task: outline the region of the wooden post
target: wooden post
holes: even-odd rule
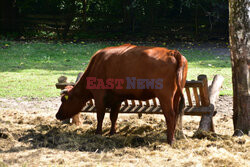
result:
[[[206,99],[203,103],[205,102],[206,104],[207,105],[210,100],[210,104],[212,108],[213,106],[213,111],[210,113],[202,116],[199,127],[199,130],[207,131],[211,131],[214,132],[213,118],[215,107],[215,103],[219,95],[219,92],[221,87],[224,80],[224,77],[220,75],[215,75],[213,79],[213,81],[211,85],[209,86],[208,91],[209,95],[209,99]],[[207,82],[206,76],[202,75],[203,76],[198,76],[198,80],[204,80],[202,81]],[[204,91],[206,91],[207,88],[204,88]],[[202,92],[201,95],[202,96]],[[202,97],[200,98],[202,99]],[[207,83],[206,84],[207,86]]]
[[[208,106],[210,105],[210,101],[208,97],[209,91],[208,92],[208,88],[207,84],[208,86],[207,76],[205,75],[199,75],[197,78],[198,80],[203,82],[203,87],[199,87],[200,95],[201,102],[202,106]]]

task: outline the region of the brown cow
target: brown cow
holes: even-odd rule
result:
[[[97,119],[98,121],[96,133],[101,135],[102,131],[102,124],[104,117],[106,108],[111,108],[110,118],[111,120],[111,128],[110,133],[111,135],[115,133],[115,127],[119,109],[123,100],[127,99],[146,100],[157,97],[159,99],[163,113],[165,117],[167,125],[167,140],[169,144],[172,144],[177,120],[181,113],[178,106],[181,100],[183,103],[183,95],[182,91],[186,82],[187,70],[187,59],[175,50],[169,50],[165,48],[155,47],[148,47],[126,44],[120,46],[104,48],[95,53],[90,62],[86,70],[74,87],[70,90],[65,92],[61,99],[62,103],[56,116],[57,119],[62,120],[69,118],[79,113],[88,100],[94,98],[97,111]],[[160,78],[163,80],[161,89],[135,89],[126,89],[128,83],[125,77],[135,77],[139,79],[155,79]],[[85,89],[88,85],[87,80],[90,77],[95,77],[102,80],[113,79],[123,79],[124,83],[120,83],[119,88],[109,89]],[[116,87],[118,83],[114,83]]]

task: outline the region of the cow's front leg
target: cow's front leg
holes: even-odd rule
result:
[[[102,99],[104,98],[100,98],[100,95],[98,99],[95,99],[96,104],[94,105],[96,105],[97,113],[97,125],[96,134],[102,134],[102,127],[103,121],[105,114],[105,107]]]
[[[110,135],[112,135],[116,133],[116,123],[118,116],[119,111],[121,104],[120,102],[119,104],[115,104],[115,105],[111,107],[110,117],[111,123]]]
[[[100,90],[100,89],[98,90],[93,90],[92,94],[94,95],[95,104],[96,108],[97,118],[97,125],[96,134],[102,134],[102,127],[103,121],[105,114],[106,109],[104,103],[105,90]]]
[[[72,124],[74,124],[78,126],[81,124],[80,117],[80,113],[77,114],[72,117]]]
[[[103,108],[101,109],[97,109],[97,125],[96,134],[102,134],[102,127],[103,121],[105,114],[105,109]]]

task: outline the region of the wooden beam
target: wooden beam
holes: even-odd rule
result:
[[[187,88],[188,87],[199,87],[203,86],[203,82],[201,81],[197,81],[194,80],[190,81],[186,81],[185,87]]]
[[[130,106],[122,105],[120,111],[120,113],[132,113],[136,114],[140,113],[147,114],[162,114],[162,110],[161,107],[157,106],[149,106],[151,107],[145,106]],[[187,115],[192,115],[199,116],[210,113],[214,110],[214,106],[212,105],[211,105],[207,107],[185,107],[184,110],[184,114]],[[96,112],[96,108],[89,104],[88,104],[83,108],[82,112],[87,112],[91,113]],[[110,110],[106,110],[106,112],[110,112]]]
[[[185,107],[184,110],[184,115],[192,115],[199,116],[210,113],[214,110],[214,106],[212,105],[205,107]]]
[[[218,98],[221,86],[222,86],[224,79],[224,77],[220,75],[215,75],[217,76],[214,76],[212,84],[209,87],[209,97],[210,105],[214,106],[215,109],[215,103]],[[214,132],[213,118],[212,120],[214,113],[214,109],[213,111],[209,113],[202,116],[199,127],[199,130],[207,131],[211,131]]]
[[[199,87],[200,95],[201,102],[202,106],[209,106],[210,103],[208,95],[209,94],[208,89],[208,85],[207,76],[205,75],[200,75],[196,78],[200,81],[202,81],[204,86],[203,87]]]
[[[198,108],[200,106],[200,102],[197,89],[196,87],[193,87],[193,91],[195,99],[196,105]]]
[[[146,100],[146,106],[150,106],[150,104],[149,100]]]
[[[131,103],[132,106],[136,106],[135,101],[136,100],[131,100],[132,105]]]
[[[124,102],[126,107],[127,106],[130,104],[128,104],[128,100],[125,100]]]
[[[185,88],[194,87],[200,87],[204,86],[204,85],[203,81],[198,80],[198,81],[193,80],[191,81],[186,81],[186,83]],[[62,85],[68,86],[69,84],[74,86],[76,84],[74,83],[70,83],[64,82],[66,83],[59,83]],[[82,74],[83,73],[79,73],[77,79],[79,79],[79,78]],[[56,85],[59,84],[58,82]],[[60,89],[59,87],[58,89]]]
[[[153,98],[153,105],[156,106],[157,106],[157,103],[156,98]]]
[[[193,107],[191,106],[193,106],[192,102],[191,95],[189,88],[190,87],[187,87],[185,88],[188,100],[189,106]]]

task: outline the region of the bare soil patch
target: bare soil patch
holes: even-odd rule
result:
[[[163,116],[151,115],[150,116],[144,115],[140,120],[136,115],[120,114],[118,119],[117,134],[112,136],[108,135],[110,125],[109,114],[106,114],[104,125],[104,132],[103,136],[94,134],[96,126],[96,114],[82,114],[83,124],[78,127],[74,125],[63,124],[55,119],[55,115],[60,104],[60,98],[49,98],[45,100],[34,99],[28,100],[23,98],[15,99],[8,99],[0,98],[0,166],[68,166],[155,166],[248,166],[250,163],[250,137],[245,135],[239,138],[235,137],[231,137],[233,133],[232,112],[232,96],[220,96],[217,105],[217,109],[218,113],[215,117],[215,127],[216,133],[205,136],[199,135],[192,137],[198,127],[200,117],[184,116],[184,132],[187,136],[187,139],[177,139],[172,148],[166,143],[166,128]]]

